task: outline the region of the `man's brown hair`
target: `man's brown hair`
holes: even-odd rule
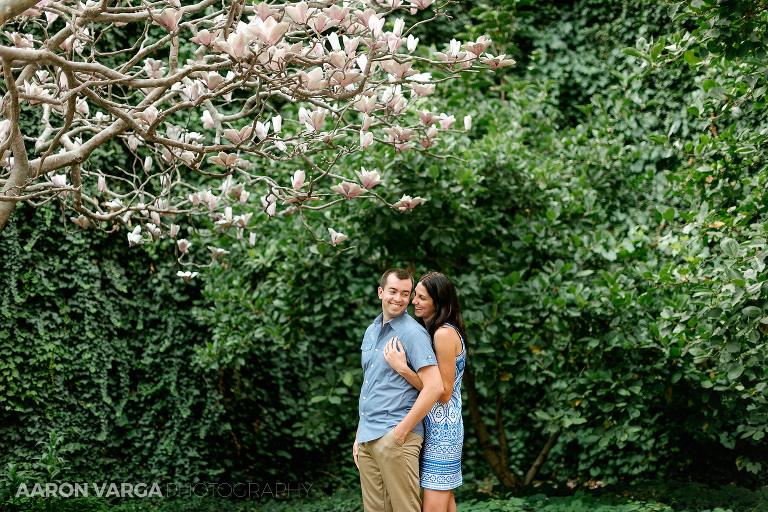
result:
[[[393,273],[398,280],[410,280],[412,285],[412,292],[415,285],[414,277],[411,273],[404,269],[400,268],[391,268],[384,272],[381,278],[380,287],[384,289],[389,276]]]

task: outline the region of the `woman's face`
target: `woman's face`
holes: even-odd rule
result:
[[[415,295],[412,301],[415,308],[415,315],[426,323],[430,321],[435,314],[435,306],[432,299],[426,290],[422,283],[418,283],[415,288]]]

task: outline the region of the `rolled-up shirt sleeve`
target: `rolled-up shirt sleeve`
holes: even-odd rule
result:
[[[437,365],[436,359],[429,336],[425,330],[410,329],[402,342],[406,353],[406,358],[408,363],[413,370],[417,372],[422,368],[426,366]]]

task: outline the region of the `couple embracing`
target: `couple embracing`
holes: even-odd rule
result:
[[[378,291],[383,311],[366,331],[361,347],[364,378],[359,401],[359,423],[352,454],[360,473],[364,510],[368,512],[421,512],[422,504],[419,487],[424,487],[423,508],[425,512],[457,510],[453,490],[462,484],[461,453],[464,433],[462,420],[460,387],[466,358],[465,331],[455,287],[445,275],[435,272],[425,273],[414,287],[413,275],[402,269],[388,269],[382,277]],[[405,310],[411,300],[415,308],[415,320]]]

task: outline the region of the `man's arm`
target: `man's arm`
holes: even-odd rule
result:
[[[357,432],[356,430],[355,442],[354,440],[353,447],[353,458],[356,466],[359,470],[358,453]]]
[[[408,433],[413,429],[416,424],[422,420],[433,407],[444,390],[444,388],[439,370],[436,365],[429,365],[419,369],[417,373],[423,384],[423,388],[420,392],[416,401],[405,417],[394,429],[394,433],[397,440],[402,446]]]

